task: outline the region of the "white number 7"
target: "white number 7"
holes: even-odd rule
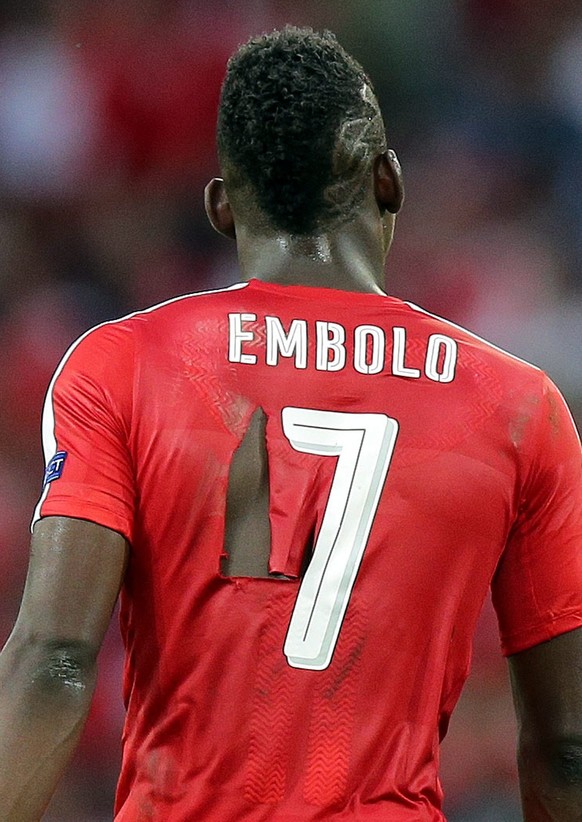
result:
[[[384,414],[335,412],[292,407],[282,409],[283,430],[292,447],[297,451],[324,456],[337,456],[338,460],[324,516],[311,559],[302,582],[291,618],[284,647],[288,662],[292,667],[316,670],[324,670],[330,663],[377,509],[398,433],[398,422]]]

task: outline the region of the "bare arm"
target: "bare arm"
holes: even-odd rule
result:
[[[30,564],[20,611],[12,633],[0,655],[0,806],[4,822],[35,822],[40,819],[77,744],[90,706],[96,675],[96,658],[116,601],[127,561],[127,543],[120,534],[89,522],[61,517],[50,517],[37,523],[32,540]]]
[[[519,729],[518,758],[523,809],[525,822],[580,822],[582,818],[582,627],[510,657],[510,670]]]

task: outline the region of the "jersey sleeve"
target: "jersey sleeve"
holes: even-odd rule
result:
[[[32,528],[39,519],[48,516],[63,516],[85,519],[119,532],[131,543],[133,526],[135,493],[132,463],[128,446],[133,400],[133,335],[127,323],[105,323],[86,333],[68,350],[51,380],[43,408],[42,435],[45,464],[44,484],[41,497],[34,513]]]
[[[582,625],[582,457],[579,437],[567,405],[557,388],[544,376],[543,392],[538,407],[538,419],[531,445],[524,447],[528,454],[528,464],[524,471],[519,511],[492,583],[492,594],[499,621],[502,649],[505,655],[517,653]]]

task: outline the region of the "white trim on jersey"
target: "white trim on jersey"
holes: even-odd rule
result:
[[[147,314],[178,301],[195,297],[241,289],[247,286],[249,282],[241,282],[228,287],[180,295],[145,309],[134,311],[120,318],[103,322],[89,329],[73,342],[64,354],[53,375],[49,384],[43,405],[41,428],[41,437],[46,469],[58,450],[55,428],[55,420],[53,402],[53,393],[56,382],[68,360],[78,345],[93,332],[103,327],[120,323],[142,314]],[[36,523],[41,519],[41,510],[50,489],[50,483],[45,483],[40,498],[35,508],[30,528],[32,532]]]
[[[467,334],[471,337],[485,344],[489,347],[533,369],[542,373],[559,394],[563,402],[573,429],[579,442],[582,444],[582,437],[579,431],[571,410],[562,393],[558,387],[544,370],[538,366],[513,354],[455,323],[432,313],[409,301],[404,302],[413,309],[440,321]]]
[[[404,303],[414,310],[424,314],[458,330],[483,343],[487,346],[511,358],[536,370],[545,373],[540,367],[492,343],[488,340],[451,321],[432,313],[421,307],[409,301],[404,301]]]

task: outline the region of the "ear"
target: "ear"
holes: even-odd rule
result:
[[[404,199],[404,188],[401,167],[396,154],[392,149],[389,149],[376,158],[373,168],[375,197],[379,208],[383,212],[387,210],[391,213],[396,214],[402,206]]]
[[[216,231],[229,238],[236,239],[235,223],[233,213],[226,192],[223,179],[219,178],[214,178],[206,185],[204,193],[204,201],[206,213],[211,225]]]

